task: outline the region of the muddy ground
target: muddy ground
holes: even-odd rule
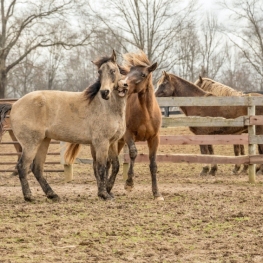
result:
[[[135,191],[127,194],[123,186],[122,169],[119,174],[114,189],[115,201],[105,202],[97,198],[96,184],[92,172],[91,165],[85,164],[75,164],[74,169],[74,180],[70,183],[64,183],[64,173],[46,173],[45,176],[52,187],[60,196],[62,200],[58,203],[53,203],[46,198],[32,174],[29,175],[30,185],[36,200],[32,203],[26,203],[23,199],[19,179],[7,173],[0,173],[0,263],[13,263],[82,262],[156,262],[160,263],[171,262],[227,262],[231,263],[254,262],[263,262],[263,210],[262,206],[263,196],[263,176],[258,176],[256,185],[248,184],[248,175],[232,175],[233,165],[219,165],[219,170],[216,177],[200,177],[201,164],[170,164],[159,163],[158,170],[159,188],[165,199],[165,202],[157,202],[152,198],[150,177],[148,165],[136,163]],[[198,146],[160,146],[159,153],[199,153]],[[231,146],[215,146],[216,154],[234,155]],[[188,134],[187,128],[175,129],[162,129],[162,134]],[[83,146],[80,157],[89,158],[89,146]],[[0,151],[11,149],[10,146],[1,145]],[[147,152],[146,146],[139,146],[139,152]],[[9,164],[6,169],[13,168]],[[53,161],[59,158],[51,157]],[[4,137],[8,141],[8,134]]]

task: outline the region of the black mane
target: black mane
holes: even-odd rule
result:
[[[97,79],[96,82],[89,86],[85,91],[85,97],[89,102],[90,104],[94,98],[99,91],[101,86],[100,79]]]

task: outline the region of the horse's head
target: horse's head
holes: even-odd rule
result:
[[[126,93],[127,95],[128,89],[128,85],[124,79],[124,77],[118,81],[118,84],[116,88],[114,89],[118,92],[118,96],[121,97],[125,97]]]
[[[124,61],[125,65],[121,69],[121,73],[126,76],[125,80],[129,86],[129,93],[138,93],[146,89],[148,85],[151,81],[152,75],[151,73],[157,68],[157,63],[155,63],[151,64],[148,59],[144,52],[140,51],[139,53],[128,53],[124,55]]]
[[[100,86],[100,92],[103,99],[108,100],[110,97],[112,90],[118,86],[118,82],[121,78],[121,75],[118,66],[116,62],[116,54],[114,50],[111,56],[112,57],[104,57],[96,61],[91,61],[97,66],[98,70]]]
[[[168,97],[173,96],[174,90],[173,84],[172,86],[171,83],[171,78],[169,74],[164,71],[163,71],[162,75],[157,84],[157,89],[155,93],[155,96],[158,97]]]

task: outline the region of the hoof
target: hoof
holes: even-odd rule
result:
[[[27,202],[33,202],[34,200],[33,196],[31,195],[27,195],[29,196],[24,196],[24,200]]]
[[[154,198],[156,201],[164,201],[164,198],[162,196],[159,196]]]
[[[106,193],[99,193],[98,196],[103,200],[108,201],[113,200],[113,198],[110,194]]]
[[[49,194],[51,195],[47,195],[47,198],[55,202],[59,202],[60,201],[60,197],[56,194]]]
[[[209,175],[214,176],[216,175],[216,172],[211,172],[210,170]]]
[[[124,188],[126,191],[131,192],[132,191],[134,187],[129,185],[125,184]]]

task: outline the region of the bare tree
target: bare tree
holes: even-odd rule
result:
[[[208,76],[210,78],[214,79],[223,65],[225,58],[225,48],[224,41],[222,41],[222,35],[220,32],[218,22],[216,18],[213,14],[209,14],[207,13],[204,20],[201,25],[200,35],[199,40],[200,38],[200,45],[201,61],[200,70],[202,71],[202,75]]]
[[[263,21],[262,17],[263,9],[263,4],[262,0],[240,0],[236,1],[233,1],[232,5],[228,4],[224,1],[222,4],[223,7],[228,9],[232,14],[233,21],[234,23],[234,27],[228,35],[231,41],[241,52],[246,61],[254,70],[256,74],[254,80],[258,82],[258,84],[262,91],[263,87]]]
[[[196,1],[191,0],[187,5],[178,0],[130,0],[126,1],[118,0],[111,0],[107,7],[108,12],[104,13],[94,12],[98,18],[109,31],[123,48],[125,52],[131,51],[130,49],[135,47],[144,51],[152,62],[153,61],[157,60],[159,65],[157,69],[170,69],[178,58],[173,49],[174,43],[180,35],[185,22],[191,19],[196,9]],[[106,5],[106,0],[102,2]]]
[[[89,37],[89,35],[84,35],[80,38],[76,31],[65,29],[65,24],[61,23],[61,21],[65,21],[74,23],[75,27],[79,26],[74,21],[74,11],[76,6],[74,0],[62,0],[58,1],[54,0],[42,0],[38,1],[32,0],[24,1],[14,0],[10,1],[4,0],[0,0],[1,4],[1,21],[0,44],[0,98],[4,98],[7,82],[7,78],[9,71],[23,61],[29,53],[38,48],[60,45],[65,48],[69,48],[78,45],[82,45]],[[57,32],[59,27],[64,27],[64,34],[58,38],[54,38]],[[57,27],[53,27],[55,23]]]

